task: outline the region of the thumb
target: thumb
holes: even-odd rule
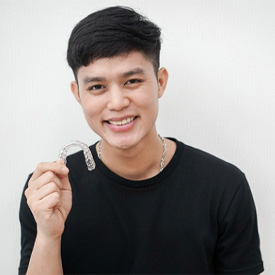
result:
[[[57,163],[61,166],[61,170],[60,173],[58,173],[61,179],[62,178],[68,176],[69,170],[68,168],[63,161],[64,160],[59,159],[55,162]]]
[[[61,179],[62,185],[62,190],[67,190],[71,191],[71,185],[69,180],[68,173],[64,175],[63,175]]]
[[[62,190],[71,190],[71,187],[68,176],[69,172],[69,169],[68,168],[63,161],[64,160],[58,159],[57,162],[58,163],[62,165],[62,174],[59,174],[59,177],[62,183]]]

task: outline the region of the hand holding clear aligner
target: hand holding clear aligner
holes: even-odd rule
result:
[[[59,153],[58,159],[62,160],[64,163],[65,164],[67,163],[67,159],[66,161],[68,149],[74,146],[76,146],[80,147],[83,151],[84,155],[88,170],[91,171],[95,169],[95,163],[91,152],[88,146],[84,143],[76,140],[77,141],[72,141],[72,142],[62,147],[62,148]]]

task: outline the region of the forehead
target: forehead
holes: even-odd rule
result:
[[[105,77],[123,75],[129,71],[138,68],[142,69],[146,74],[154,73],[154,69],[153,65],[149,59],[145,57],[143,53],[139,52],[132,52],[128,54],[119,55],[114,57],[108,58],[102,58],[92,61],[89,65],[80,67],[77,74],[78,80],[81,80],[85,78],[93,76],[94,77]]]

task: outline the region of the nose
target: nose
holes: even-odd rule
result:
[[[108,92],[108,101],[107,108],[112,111],[119,111],[129,106],[130,102],[129,98],[127,96],[125,91],[123,91],[123,88],[117,87],[112,87]]]

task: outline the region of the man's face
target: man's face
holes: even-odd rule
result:
[[[167,71],[163,68],[159,70],[157,78],[152,63],[139,52],[133,52],[127,55],[122,55],[110,58],[102,58],[94,61],[87,66],[80,67],[77,77],[78,83],[72,82],[71,88],[76,98],[83,108],[84,114],[89,125],[102,139],[110,145],[116,148],[125,149],[131,148],[143,139],[145,139],[155,132],[155,123],[158,111],[158,100],[162,95],[166,86],[168,76]]]

